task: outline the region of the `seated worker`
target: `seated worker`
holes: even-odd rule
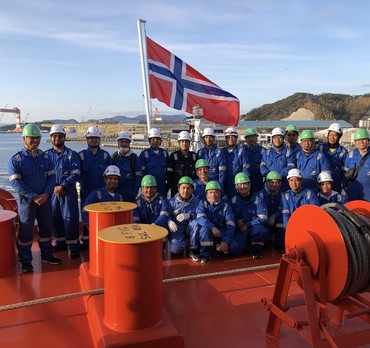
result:
[[[200,254],[201,262],[205,264],[209,264],[215,252],[215,248],[221,254],[227,254],[230,252],[229,248],[234,248],[233,242],[235,230],[234,216],[231,207],[228,202],[220,198],[221,194],[221,185],[216,181],[210,181],[206,186],[206,199],[199,202],[196,211],[199,228],[200,250]]]
[[[288,173],[287,177],[290,190],[286,191],[282,196],[282,211],[284,227],[286,228],[289,219],[293,212],[299,207],[308,204],[320,206],[319,201],[317,195],[312,190],[308,189],[302,189],[303,177],[299,169],[291,169]]]
[[[123,201],[123,196],[116,191],[118,187],[121,175],[118,167],[114,165],[109,165],[104,172],[104,179],[106,184],[104,187],[94,190],[86,197],[83,208],[90,204],[101,202],[119,201]],[[88,212],[82,209],[82,221],[85,227],[88,231],[89,225],[88,216]]]
[[[265,203],[267,208],[268,213],[268,217],[267,226],[271,235],[274,235],[274,251],[282,255],[285,251],[285,231],[281,211],[281,184],[282,178],[280,174],[276,171],[270,171],[266,177],[265,188],[257,194],[261,197]]]
[[[178,183],[178,192],[169,200],[170,210],[170,220],[168,221],[170,249],[171,253],[176,254],[183,252],[186,246],[185,238],[190,238],[190,257],[192,257],[194,261],[200,261],[199,250],[199,245],[198,226],[196,218],[196,208],[199,202],[199,199],[193,195],[194,184],[192,179],[187,176],[183,176]]]
[[[238,173],[235,177],[235,183],[237,194],[230,200],[236,223],[236,229],[235,238],[238,248],[235,254],[240,255],[248,249],[248,245],[250,245],[249,249],[254,259],[262,259],[261,248],[269,238],[269,232],[266,226],[267,222],[267,208],[265,203],[258,194],[252,194],[251,191],[250,178],[244,173]]]
[[[170,207],[167,199],[163,196],[157,192],[157,182],[153,175],[145,175],[141,182],[141,194],[136,200],[137,207],[134,209],[133,216],[133,222],[135,223],[154,224],[168,229],[168,223]]]
[[[318,182],[319,190],[318,197],[320,205],[322,205],[328,203],[338,203],[343,205],[348,202],[348,201],[347,197],[333,190],[333,180],[331,174],[327,172],[321,172],[318,177]]]

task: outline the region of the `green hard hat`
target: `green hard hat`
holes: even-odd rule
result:
[[[315,138],[314,134],[312,130],[304,130],[301,132],[300,139],[313,139]]]
[[[292,131],[299,133],[298,127],[292,124],[290,124],[286,127],[285,132]]]
[[[192,179],[188,176],[185,176],[181,177],[178,183],[178,185],[184,184],[188,184],[192,186],[193,187],[194,187],[194,183]]]
[[[141,185],[141,186],[148,187],[150,187],[157,186],[157,183],[155,177],[151,175],[146,175],[142,178]]]
[[[359,129],[355,132],[354,136],[354,140],[369,139],[369,134],[367,130],[365,129]]]
[[[212,190],[217,190],[221,191],[221,189],[220,184],[216,181],[212,181],[208,182],[206,186],[205,191]]]
[[[200,159],[196,161],[195,165],[195,169],[197,169],[203,167],[210,167],[208,162],[204,159]]]
[[[235,185],[245,183],[249,183],[250,181],[250,180],[247,174],[246,174],[242,172],[238,173],[237,173],[234,180],[235,184]]]
[[[256,135],[258,135],[258,134],[255,128],[247,128],[246,130],[245,137]]]
[[[39,127],[35,124],[28,124],[24,126],[22,132],[22,136],[31,137],[41,137],[41,132]]]
[[[272,180],[281,180],[281,176],[279,172],[275,171],[270,171],[267,176],[266,179],[267,181]]]

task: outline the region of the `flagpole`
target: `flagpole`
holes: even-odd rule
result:
[[[147,60],[146,37],[145,25],[146,21],[142,19],[138,19],[137,21],[139,40],[140,54],[141,60],[142,74],[144,90],[144,96],[146,112],[146,117],[148,130],[148,134],[151,127],[151,111],[149,87],[148,62]],[[142,26],[144,27],[145,44],[144,46],[143,37]]]

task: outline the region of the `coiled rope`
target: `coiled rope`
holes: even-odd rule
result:
[[[358,292],[362,292],[369,288],[370,284],[370,219],[362,215],[356,213],[337,203],[329,203],[321,206],[333,219],[337,225],[344,239],[348,257],[348,274],[345,286],[340,296],[341,298]]]
[[[64,300],[85,296],[99,295],[104,293],[104,288],[103,288],[73,293],[57,296],[50,297],[8,305],[0,306],[0,312],[10,310],[32,306],[42,304]],[[164,279],[162,283],[170,283],[193,280],[197,279],[214,277],[233,274],[250,272],[261,271],[277,268],[279,267],[279,263],[275,264],[269,264],[260,266],[256,266],[225,271],[201,274],[183,277],[179,277]]]

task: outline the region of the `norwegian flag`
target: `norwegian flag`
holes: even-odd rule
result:
[[[192,113],[192,108],[199,104],[203,109],[203,114],[204,118],[215,123],[230,126],[237,126],[239,119],[239,100],[232,94],[222,89],[176,56],[152,40],[146,36],[150,90],[151,98],[155,98],[172,108]]]

